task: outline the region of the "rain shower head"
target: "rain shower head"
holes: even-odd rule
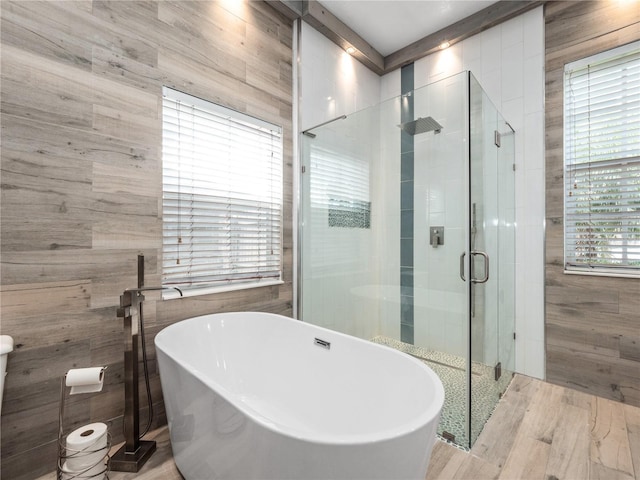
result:
[[[435,120],[431,116],[423,118],[419,118],[413,121],[403,123],[397,126],[411,135],[413,135],[434,131],[435,133],[439,133],[443,127]]]

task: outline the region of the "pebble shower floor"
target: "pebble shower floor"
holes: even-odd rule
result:
[[[472,362],[472,374],[471,431],[467,433],[465,428],[466,392],[466,358],[442,352],[430,350],[385,337],[379,336],[372,339],[372,342],[391,347],[418,358],[430,367],[440,378],[443,384],[445,392],[445,400],[442,412],[438,433],[447,432],[455,436],[455,444],[465,449],[469,449],[469,436],[471,432],[472,444],[480,433],[484,425],[495,409],[499,395],[505,391],[512,377],[510,373],[505,372],[498,382],[494,381],[494,368],[477,362]]]

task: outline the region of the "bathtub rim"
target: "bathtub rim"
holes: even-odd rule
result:
[[[188,318],[169,325],[155,335],[154,344],[158,350],[214,392],[262,427],[297,440],[322,445],[336,445],[351,446],[366,445],[390,441],[396,438],[413,434],[429,426],[433,421],[438,421],[444,404],[444,388],[440,379],[428,365],[409,355],[387,346],[374,343],[357,337],[332,330],[279,314],[255,311],[244,311],[207,314]],[[395,355],[418,366],[429,378],[434,388],[433,401],[416,417],[410,422],[401,423],[398,427],[388,428],[365,434],[338,434],[320,432],[311,434],[307,431],[301,431],[289,425],[276,422],[262,414],[242,399],[243,395],[233,391],[214,381],[200,370],[173,356],[163,347],[162,342],[170,343],[163,337],[169,337],[172,330],[183,327],[188,323],[202,322],[213,317],[217,318],[240,317],[247,314],[257,314],[263,316],[275,317],[285,320],[297,322],[306,328],[316,329],[323,332],[370,346],[375,349],[384,349],[386,354]],[[434,434],[437,428],[436,424],[433,428]]]

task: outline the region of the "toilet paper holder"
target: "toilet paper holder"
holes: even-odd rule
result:
[[[106,444],[93,450],[90,445],[80,450],[68,447],[66,443],[66,437],[64,433],[64,414],[67,388],[74,388],[67,384],[68,371],[61,379],[59,412],[58,447],[58,455],[56,473],[56,480],[79,479],[109,479],[110,463],[109,453],[112,441],[110,431],[106,430]],[[69,471],[64,469],[66,461],[72,458],[76,460],[84,456],[88,457],[90,455],[95,456],[96,460],[94,464],[89,464],[80,470]],[[102,377],[104,370],[108,367],[104,366],[100,372],[99,385],[100,390],[93,390],[93,392],[100,391],[102,387]],[[97,471],[95,468],[102,464],[105,469]],[[90,393],[89,389],[87,391],[79,393]],[[98,455],[102,452],[105,452],[103,456]]]

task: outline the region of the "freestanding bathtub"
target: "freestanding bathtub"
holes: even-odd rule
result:
[[[250,312],[206,315],[182,321],[163,329],[155,338],[162,386],[175,462],[186,480],[207,479],[323,479],[424,479],[434,441],[444,397],[442,384],[434,372],[418,360],[395,350],[279,315]]]

